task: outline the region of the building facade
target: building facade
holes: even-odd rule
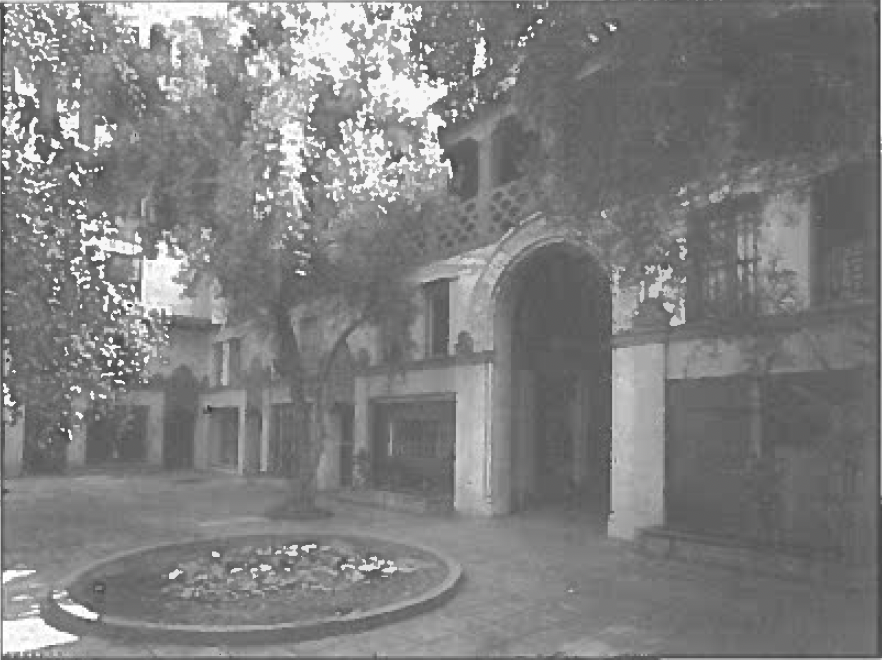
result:
[[[875,353],[870,347],[876,310],[876,162],[835,158],[788,163],[764,163],[734,174],[728,187],[715,191],[715,182],[696,182],[671,212],[670,234],[695,250],[695,257],[680,264],[690,273],[684,314],[657,314],[660,301],[644,290],[616,286],[610,264],[592,240],[590,218],[558,218],[545,211],[540,194],[527,188],[512,162],[521,133],[510,109],[499,107],[446,136],[462,201],[456,214],[415,239],[414,252],[425,257],[411,275],[421,312],[408,330],[411,341],[394,343],[378,328],[364,328],[350,337],[338,374],[319,476],[320,488],[335,489],[353,484],[360,464],[368,465],[373,489],[446,497],[457,512],[489,516],[547,507],[575,507],[596,517],[614,537],[633,538],[645,528],[666,527],[694,534],[835,550],[849,533],[872,545],[876,505],[875,428],[855,421],[855,406],[875,411]],[[218,411],[199,417],[197,465],[224,464],[239,471],[272,471],[288,402],[280,384],[250,408],[246,379],[229,375],[267,369],[269,352],[244,327],[224,329],[215,339],[212,368],[217,389],[201,395],[200,409]],[[321,302],[291,311],[306,362],[328,351],[345,319],[323,314]]]
[[[878,501],[876,336],[878,240],[878,162],[856,155],[756,164],[719,181],[696,181],[664,212],[672,245],[680,241],[685,254],[671,256],[682,307],[678,310],[645,288],[618,286],[613,264],[594,241],[593,217],[558,217],[526,182],[518,167],[530,138],[510,106],[485,106],[472,121],[448,130],[443,141],[453,164],[453,190],[462,200],[453,213],[411,239],[415,265],[410,278],[420,311],[402,338],[371,326],[352,333],[334,366],[318,479],[320,489],[410,493],[444,502],[454,511],[482,517],[556,508],[579,509],[619,538],[633,539],[646,529],[665,528],[686,534],[874,557]],[[255,323],[213,326],[210,313],[203,321],[179,321],[163,386],[129,394],[129,403],[146,406],[144,461],[245,474],[277,473],[282,462],[283,434],[294,418],[289,392],[273,373],[271,340]],[[348,320],[327,300],[290,310],[306,371],[313,374]],[[72,455],[88,461],[85,441],[72,447]]]

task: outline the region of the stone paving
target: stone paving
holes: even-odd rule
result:
[[[875,584],[861,590],[835,590],[704,566],[664,562],[635,555],[629,544],[604,537],[579,518],[559,512],[486,519],[418,516],[328,501],[336,516],[304,526],[408,539],[444,551],[461,562],[467,578],[455,597],[436,611],[367,632],[295,644],[199,647],[126,643],[90,636],[43,649],[61,657],[98,657],[491,656],[538,655],[606,656],[632,654],[675,655],[873,655],[877,652]],[[282,480],[188,473],[170,474],[107,474],[22,478],[5,483],[12,491],[3,498],[3,569],[30,569],[36,572],[7,582],[3,588],[3,621],[33,619],[34,599],[79,567],[112,553],[143,545],[238,533],[297,530],[297,523],[268,521],[261,514],[285,494]],[[4,653],[22,647],[9,626],[4,625]]]

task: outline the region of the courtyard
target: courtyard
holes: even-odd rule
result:
[[[287,484],[281,479],[236,477],[211,473],[94,471],[59,477],[29,477],[7,481],[3,504],[3,653],[38,649],[65,657],[423,656],[568,655],[595,657],[632,654],[673,655],[870,655],[876,650],[876,588],[849,590],[745,574],[733,570],[652,559],[636,554],[629,543],[605,537],[579,516],[561,511],[482,519],[459,516],[424,516],[369,508],[328,498],[322,503],[336,513],[332,518],[308,524],[335,533],[355,532],[411,541],[437,549],[460,562],[466,578],[452,599],[431,612],[365,632],[298,643],[216,647],[177,646],[92,637],[75,638],[38,625],[37,600],[76,570],[109,555],[145,545],[196,540],[231,534],[296,533],[299,523],[270,521],[262,514],[283,496]]]

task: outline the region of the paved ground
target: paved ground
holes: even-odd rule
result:
[[[436,547],[457,558],[466,570],[466,582],[453,600],[434,612],[368,632],[297,644],[242,647],[175,647],[158,644],[124,646],[119,642],[89,637],[51,647],[53,654],[78,657],[261,656],[355,656],[388,655],[469,656],[563,654],[585,656],[629,654],[678,655],[874,655],[876,651],[876,589],[838,591],[706,567],[667,563],[636,556],[627,544],[603,538],[577,519],[547,514],[488,520],[428,517],[382,511],[351,505],[332,504],[335,517],[308,525],[410,539]],[[274,523],[260,517],[285,492],[279,480],[181,474],[151,475],[92,475],[17,479],[6,484],[12,491],[3,497],[3,570],[28,569],[36,572],[7,582],[3,587],[4,652],[21,648],[26,626],[36,627],[33,598],[79,567],[108,554],[142,545],[229,533],[296,530],[295,523]]]

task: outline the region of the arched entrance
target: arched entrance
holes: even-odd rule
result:
[[[609,277],[585,248],[575,242],[558,241],[527,249],[511,262],[496,286],[493,330],[494,362],[493,450],[494,500],[503,502],[496,510],[516,511],[549,507],[575,509],[605,522],[609,512],[610,495],[611,357],[611,305]]]

